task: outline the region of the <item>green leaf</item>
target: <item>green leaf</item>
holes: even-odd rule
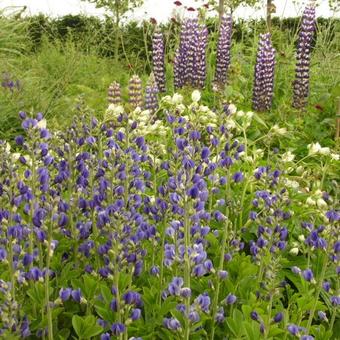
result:
[[[72,325],[75,331],[78,336],[78,337],[82,337],[83,333],[83,320],[80,316],[76,315],[75,314],[72,318]]]
[[[58,339],[61,340],[65,340],[69,339],[70,334],[70,330],[65,328],[58,331]]]
[[[83,337],[88,338],[89,338],[93,337],[102,333],[103,329],[103,328],[98,325],[88,325],[83,332]]]
[[[254,117],[255,121],[256,121],[265,127],[268,128],[268,126],[265,122],[259,115],[255,113],[253,117]]]
[[[101,287],[101,293],[103,297],[105,302],[108,303],[110,303],[112,299],[113,296],[110,289],[104,284]]]
[[[94,296],[96,290],[97,284],[96,280],[92,277],[90,275],[86,275],[85,277],[84,275],[84,294],[87,299],[92,299]]]

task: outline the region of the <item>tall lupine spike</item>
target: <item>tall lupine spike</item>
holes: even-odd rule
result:
[[[142,87],[142,83],[140,78],[136,75],[133,75],[130,80],[128,90],[129,88],[129,101],[130,105],[134,108],[138,107],[142,107],[143,103]]]
[[[215,83],[219,86],[223,87],[226,83],[227,79],[227,74],[231,59],[230,54],[231,47],[232,27],[232,18],[229,14],[228,16],[223,16],[221,22],[219,30],[219,35],[217,47],[217,55],[215,77]]]
[[[120,84],[114,81],[109,87],[108,92],[108,100],[110,104],[115,104],[117,105],[121,103],[121,88]]]
[[[195,87],[203,88],[205,84],[206,80],[206,53],[208,38],[208,31],[205,25],[201,25],[198,29],[196,36],[197,36],[196,51],[195,56],[194,71],[192,85]]]
[[[259,44],[255,69],[254,83],[253,96],[253,109],[257,111],[265,111],[271,108],[272,104],[274,81],[275,57],[275,50],[272,46],[270,32],[265,34],[261,34]]]
[[[157,95],[159,91],[156,82],[155,77],[153,73],[152,72],[149,78],[148,83],[146,87],[145,100],[145,109],[146,109],[150,110],[153,114],[158,108],[158,99]]]
[[[184,79],[185,84],[193,84],[195,80],[196,72],[196,57],[198,41],[198,35],[199,25],[198,20],[199,19],[196,18],[192,19],[188,19],[187,24],[188,45],[186,57],[187,60],[185,72],[185,81]]]
[[[181,27],[180,42],[179,46],[176,51],[175,55],[174,64],[174,82],[175,88],[181,88],[184,86],[187,76],[188,70],[187,72],[188,57],[187,57],[190,44],[191,36],[191,20],[189,19],[184,21]]]
[[[203,87],[206,79],[206,50],[208,34],[207,28],[203,25],[199,25],[198,18],[188,19],[182,24],[181,36],[179,48],[176,51],[174,63],[174,80],[176,88],[180,88],[186,85],[190,85],[194,87]]]
[[[295,80],[293,84],[293,107],[300,109],[307,105],[307,101],[309,94],[309,76],[312,42],[314,36],[315,30],[315,7],[313,3],[310,3],[305,9],[303,13],[301,27],[297,47],[297,51],[296,56],[297,60],[296,69],[296,76]]]
[[[153,36],[152,44],[153,48],[153,67],[155,80],[159,90],[159,92],[166,92],[166,88],[165,67],[165,56],[164,45],[163,34],[160,32],[155,32]]]

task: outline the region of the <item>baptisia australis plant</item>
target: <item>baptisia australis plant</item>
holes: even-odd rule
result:
[[[254,78],[253,97],[253,109],[257,111],[266,111],[270,109],[272,105],[274,82],[275,56],[275,50],[272,45],[270,33],[261,34],[259,44],[256,61]]]
[[[81,102],[77,105],[75,117],[69,127],[59,131],[50,131],[41,113],[33,117],[21,112],[23,135],[17,136],[11,147],[5,142],[0,142],[0,333],[2,338],[55,338],[60,335],[65,338],[138,339],[150,336],[173,339],[178,338],[265,338],[293,336],[308,339],[319,334],[329,340],[337,319],[339,304],[339,210],[329,194],[321,193],[312,209],[305,201],[308,194],[294,191],[297,187],[288,185],[295,159],[259,149],[247,139],[257,114],[238,110],[232,103],[213,110],[203,104],[199,90],[192,91],[191,99],[178,94],[162,97],[155,115],[151,111],[156,108],[153,96],[141,104],[140,81],[134,76],[131,105],[116,101],[110,105],[102,122],[92,116],[91,111]],[[311,220],[298,227],[302,201]],[[276,126],[271,128],[267,136],[284,138],[285,130]],[[288,271],[297,255],[301,264]],[[298,304],[306,299],[305,310]]]
[[[296,73],[295,80],[293,84],[293,90],[294,94],[293,99],[293,107],[300,109],[304,108],[306,106],[309,94],[309,82],[310,64],[312,48],[312,44],[315,32],[316,25],[315,14],[315,7],[314,3],[310,3],[305,9],[303,13],[301,26],[299,36],[296,55],[297,60],[296,69],[295,68]]]

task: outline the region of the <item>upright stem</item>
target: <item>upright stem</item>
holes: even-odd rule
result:
[[[230,170],[228,173],[228,177],[226,185],[226,219],[223,232],[220,257],[217,275],[217,279],[215,295],[214,297],[212,311],[212,324],[211,335],[210,340],[214,340],[215,328],[215,315],[216,317],[219,295],[220,288],[221,284],[221,281],[218,275],[219,272],[223,269],[225,253],[225,249],[229,232],[229,223],[230,225],[229,216],[229,210],[228,201],[230,197],[229,195],[230,189]]]
[[[188,197],[185,197],[184,210],[184,231],[185,245],[184,266],[185,264],[184,271],[184,283],[185,287],[190,288],[190,270],[191,272],[190,265],[189,251],[190,243],[190,229],[189,214],[189,210]],[[185,327],[184,340],[189,340],[190,334],[190,325],[188,315],[185,318]],[[190,296],[185,299],[186,312],[189,313],[190,305]]]
[[[120,324],[121,322],[121,317],[120,300],[119,281],[119,277],[120,275],[118,265],[118,251],[119,253],[118,246],[118,240],[115,240],[115,249],[114,253],[115,259],[115,263],[116,265],[114,269],[114,279],[116,292],[117,312],[117,320]],[[120,336],[120,339],[122,339],[122,333]]]
[[[46,261],[45,282],[45,300],[47,312],[48,332],[48,338],[49,340],[53,340],[53,326],[51,308],[49,299],[50,295],[49,286],[49,274],[50,262],[52,247],[51,249],[52,235],[52,221],[49,222],[48,235],[48,245],[46,257]]]
[[[325,255],[324,253],[324,258],[321,275],[320,276],[316,292],[314,303],[311,311],[310,312],[309,318],[308,321],[306,328],[306,334],[310,334],[309,333],[311,327],[315,312],[316,308],[319,298],[322,288],[322,286],[324,279],[327,267],[327,261],[328,257],[327,252]]]
[[[219,5],[218,9],[219,15],[219,23],[221,23],[224,12],[224,0],[219,0]]]
[[[13,261],[13,252],[12,237],[10,237],[9,240],[9,258],[8,265],[9,263],[9,268],[11,283],[11,291],[12,299],[15,300],[15,279]]]
[[[273,301],[273,294],[274,293],[270,292],[270,299],[268,309],[269,309],[268,313],[268,317],[267,326],[265,330],[264,339],[267,339],[269,334],[270,327],[271,321],[271,317]]]
[[[163,227],[161,231],[161,251],[160,270],[160,282],[159,301],[159,305],[161,305],[162,299],[162,289],[163,285],[164,267],[164,252],[165,240],[165,236],[166,220],[164,219],[162,224],[163,226]]]
[[[335,324],[335,319],[337,315],[337,306],[334,306],[333,309],[332,315],[329,328],[331,330],[333,330],[334,322]],[[336,288],[335,293],[338,294],[339,292],[339,280],[336,280]]]
[[[272,19],[271,17],[272,9],[273,3],[272,5],[272,0],[267,0],[267,27],[269,32],[271,32],[272,26]]]
[[[119,0],[115,0],[115,4],[114,8],[115,14],[115,56],[115,61],[117,64],[119,57],[119,41],[120,25],[120,21],[119,4]]]

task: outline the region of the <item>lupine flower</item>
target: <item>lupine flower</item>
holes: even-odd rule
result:
[[[176,88],[180,88],[187,84],[188,84],[194,87],[204,87],[206,76],[206,52],[208,33],[207,28],[203,25],[199,25],[197,17],[196,19],[188,19],[183,23],[181,31],[180,45],[175,54],[174,67],[174,80]]]
[[[315,20],[315,7],[313,3],[310,3],[305,9],[303,13],[302,20],[297,47],[297,52],[296,77],[293,86],[294,95],[293,98],[293,107],[300,109],[306,106],[309,93],[309,72],[311,55],[312,45],[312,41],[314,36],[316,23]]]
[[[165,56],[164,45],[163,34],[160,32],[155,32],[153,36],[152,42],[153,56],[153,71],[155,79],[159,92],[165,92],[166,90],[165,83],[166,85],[165,70]]]
[[[143,99],[142,92],[142,83],[140,78],[136,75],[135,75],[133,76],[132,76],[129,82],[129,102],[130,104],[133,108],[142,107],[142,97]]]
[[[110,104],[119,105],[121,102],[121,88],[119,83],[115,82],[114,82],[109,86],[108,93],[108,100]]]
[[[155,112],[158,108],[158,100],[157,95],[159,91],[155,81],[155,77],[152,73],[149,78],[148,83],[145,90],[145,109],[147,109],[151,111],[151,112]]]
[[[272,45],[270,33],[261,34],[259,44],[256,63],[255,70],[254,80],[253,97],[253,109],[257,111],[265,111],[271,108],[272,104],[274,81],[275,57],[275,50]]]
[[[230,63],[231,38],[232,34],[232,18],[229,14],[229,16],[223,16],[220,24],[219,31],[219,36],[217,46],[217,55],[215,75],[215,82],[220,86],[225,85],[227,80],[227,74]]]

